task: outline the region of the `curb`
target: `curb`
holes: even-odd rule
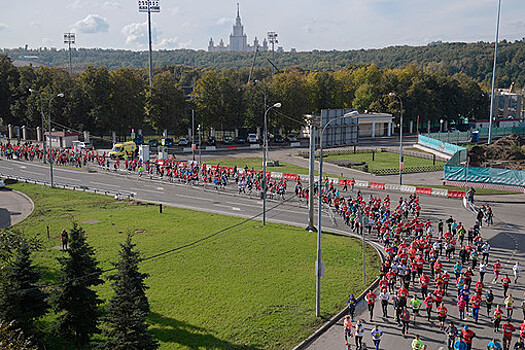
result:
[[[300,350],[304,349],[311,344],[326,332],[330,328],[335,324],[348,313],[346,306],[343,309],[333,316],[311,335],[296,346],[291,350]],[[356,299],[358,303],[362,301],[367,293],[371,290],[376,289],[380,280],[378,276]],[[378,254],[380,258],[382,264],[384,261],[384,254],[377,246],[374,242],[370,242],[366,239],[365,242],[374,248]],[[345,236],[357,238],[362,239],[362,236],[354,234],[344,234]]]
[[[11,190],[15,193],[25,198],[31,205],[31,210],[28,215],[21,220],[16,223],[17,224],[21,222],[31,215],[33,212],[35,207],[34,203],[31,198],[24,193],[16,190]],[[11,226],[13,226],[12,224]]]

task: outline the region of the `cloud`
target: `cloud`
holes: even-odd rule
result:
[[[148,31],[147,22],[142,23],[132,23],[127,25],[123,27],[122,32],[126,38],[125,39],[126,44],[135,46],[141,48],[147,46],[148,42]],[[152,25],[152,41],[156,43],[158,30],[155,25]]]
[[[30,23],[30,26],[33,28],[39,28],[41,27],[41,23],[39,22],[34,21]]]
[[[178,37],[176,38],[164,38],[159,41],[155,46],[159,49],[174,49],[187,48],[191,46],[192,42],[193,41],[180,42]]]
[[[80,0],[76,0],[71,2],[67,5],[66,6],[67,9],[76,10],[84,8],[84,3]]]
[[[0,23],[0,31],[6,30],[8,27],[6,24],[2,23]]]
[[[81,33],[88,34],[93,34],[98,33],[107,32],[109,28],[109,25],[106,19],[98,15],[93,15],[89,14],[86,18],[75,23],[72,28]]]
[[[175,15],[179,14],[180,12],[180,7],[174,7],[169,10],[170,15],[174,16]]]
[[[105,1],[102,6],[103,8],[108,9],[118,9],[122,8],[122,4],[118,2],[112,1]]]
[[[233,24],[233,20],[229,17],[223,17],[219,19],[216,22],[217,26],[218,25]]]

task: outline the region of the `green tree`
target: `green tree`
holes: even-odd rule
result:
[[[135,244],[132,243],[130,234],[128,235],[125,243],[121,244],[121,249],[119,253],[120,260],[115,264],[117,272],[109,278],[113,281],[114,296],[109,301],[106,318],[108,329],[103,332],[108,337],[108,341],[100,347],[101,349],[114,350],[152,350],[158,348],[158,344],[151,334],[147,331],[148,327],[146,319],[150,311],[149,304],[145,292],[147,288],[144,281],[149,275],[139,272],[140,254],[134,250]]]
[[[76,81],[82,93],[82,102],[84,105],[82,109],[85,111],[84,120],[84,127],[89,130],[94,131],[104,131],[112,128],[111,122],[111,118],[112,109],[110,92],[111,88],[110,74],[105,67],[99,68],[89,67],[79,75]]]
[[[61,279],[64,283],[61,288],[53,297],[53,307],[58,314],[56,328],[59,335],[74,342],[77,349],[81,349],[89,343],[90,336],[100,332],[97,325],[101,313],[98,307],[101,301],[90,287],[99,285],[104,282],[100,278],[102,271],[97,265],[94,250],[86,241],[84,230],[75,223],[70,233],[70,243],[67,257],[58,258],[61,268]]]
[[[20,329],[16,329],[13,325],[13,321],[9,323],[0,319],[0,348],[3,350],[38,350],[38,346],[34,345],[31,339],[26,337],[26,335]]]
[[[131,128],[138,128],[144,123],[145,93],[145,84],[143,79],[133,70],[127,68],[123,68],[116,71],[110,72],[111,90],[110,96],[112,108],[111,123],[121,134]]]
[[[14,260],[6,272],[1,284],[0,307],[0,319],[14,321],[14,326],[21,329],[26,334],[33,334],[34,328],[34,321],[45,315],[49,307],[46,301],[48,294],[37,287],[41,277],[40,273],[35,269],[30,256],[30,248],[27,244],[23,244],[18,250]]]
[[[186,103],[184,93],[173,76],[170,72],[165,72],[154,76],[152,87],[148,91],[146,95],[146,113],[149,121],[154,128],[158,130],[165,129],[174,129],[180,126],[183,122],[185,106]]]
[[[4,124],[8,124],[16,120],[11,116],[10,106],[15,102],[13,94],[14,91],[18,85],[18,71],[13,65],[10,58],[8,56],[1,54],[0,57],[0,118]]]

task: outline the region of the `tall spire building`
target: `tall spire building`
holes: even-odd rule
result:
[[[265,38],[261,47],[256,36],[254,39],[254,45],[249,45],[247,41],[247,36],[244,32],[244,27],[241,20],[240,13],[239,3],[237,3],[237,15],[235,23],[233,27],[233,31],[229,39],[229,45],[224,45],[222,38],[219,45],[214,45],[213,37],[209,39],[208,52],[254,52],[258,46],[259,51],[268,51],[268,44]]]

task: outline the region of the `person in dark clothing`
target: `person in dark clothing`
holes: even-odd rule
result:
[[[63,228],[61,235],[62,246],[62,250],[67,250],[68,248],[68,239],[69,239],[67,231],[64,229]]]

